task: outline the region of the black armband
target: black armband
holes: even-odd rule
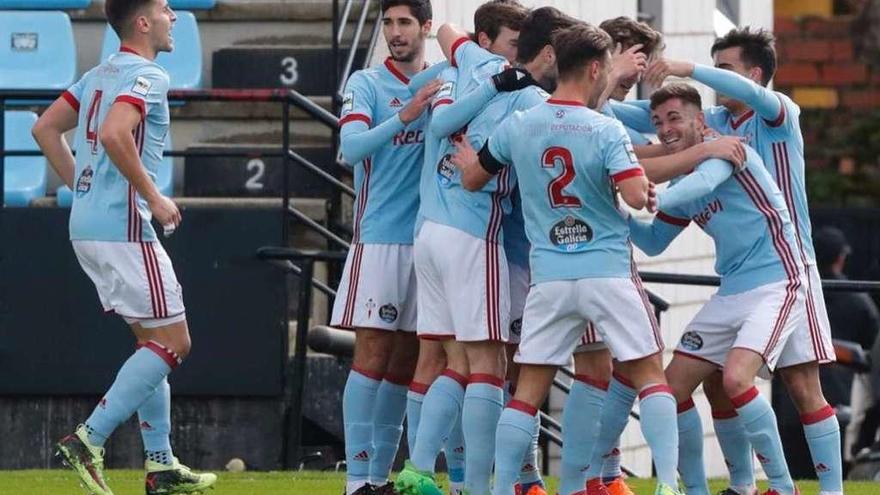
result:
[[[489,150],[489,143],[488,139],[478,154],[480,164],[482,168],[492,175],[496,175],[507,165],[494,157]]]

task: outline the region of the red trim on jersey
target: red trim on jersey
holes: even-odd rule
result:
[[[722,420],[729,419],[739,416],[734,408],[729,410],[712,410],[712,418],[716,420]]]
[[[409,390],[413,392],[418,394],[425,395],[431,385],[419,382],[412,381],[409,386]]]
[[[371,175],[372,165],[371,158],[365,158],[363,162],[364,172],[364,177],[357,198],[357,211],[353,227],[353,242],[360,242],[360,225],[363,219],[364,213],[366,209],[369,197],[369,183]]]
[[[611,176],[612,180],[616,183],[631,178],[635,177],[644,176],[644,170],[640,167],[635,167],[630,169],[629,169],[616,173]]]
[[[607,391],[609,385],[609,381],[600,380],[589,376],[585,374],[575,374],[574,380],[578,381],[592,387],[605,391]]]
[[[389,55],[385,60],[384,64],[391,74],[393,75],[404,84],[408,85],[410,81],[409,77],[408,77],[397,69],[394,65],[391,57]]]
[[[615,370],[612,373],[612,378],[621,384],[628,388],[633,389],[635,388],[633,382],[629,379]]]
[[[365,114],[357,113],[351,113],[339,119],[339,126],[341,127],[348,123],[355,121],[360,121],[365,122],[368,126],[371,125],[371,118]]]
[[[736,408],[741,408],[746,405],[760,395],[758,389],[754,386],[739,395],[730,399],[733,404]]]
[[[143,56],[140,53],[133,49],[127,46],[121,46],[119,50],[119,51],[123,53],[129,53],[134,54],[139,56]]]
[[[165,361],[171,369],[175,369],[183,360],[175,353],[166,347],[152,340],[151,340],[142,346],[153,352]]]
[[[531,416],[536,416],[538,412],[537,408],[523,401],[512,399],[505,407],[519,411]]]
[[[114,101],[114,103],[121,102],[129,103],[134,106],[138,109],[142,116],[146,115],[146,108],[144,100],[130,95],[119,95]]]
[[[745,122],[751,118],[754,114],[754,110],[750,110],[745,113],[739,117],[731,120],[731,125],[734,130],[736,129]]]
[[[468,378],[462,375],[451,369],[447,368],[441,374],[441,376],[445,376],[455,381],[464,388],[466,388],[468,383]]]
[[[68,91],[64,91],[60,96],[77,112],[79,112],[80,104],[77,98],[73,94]]]
[[[640,400],[643,400],[649,396],[660,393],[665,393],[674,396],[672,389],[666,384],[655,384],[645,388],[640,391],[638,396]]]
[[[818,410],[813,412],[800,415],[800,419],[803,425],[809,425],[817,423],[834,416],[835,415],[835,411],[833,407],[829,405],[827,405],[822,408]]]
[[[549,104],[559,105],[572,106],[576,106],[587,107],[587,105],[583,102],[571,100],[564,100],[552,98],[545,101]]]
[[[351,367],[351,371],[359,374],[363,376],[374,380],[379,381],[383,380],[383,374],[378,372],[369,371],[359,367],[352,365]]]
[[[502,200],[510,194],[509,174],[510,167],[504,167],[497,177],[497,190],[491,194],[491,200],[490,213],[487,227],[486,244],[486,288],[487,310],[488,341],[502,341],[502,334],[500,309],[500,267],[498,238],[501,231],[501,224],[503,216]]]
[[[785,105],[784,102],[780,96],[776,94],[777,97],[780,102],[780,110],[778,116],[774,120],[764,119],[765,123],[770,127],[778,127],[784,123],[786,115]]]
[[[463,44],[471,40],[467,37],[461,37],[454,42],[451,47],[451,65],[456,68],[458,67],[455,55],[458,48]]]
[[[680,414],[690,410],[695,407],[694,401],[693,401],[692,397],[688,397],[685,401],[679,402],[677,405],[677,413]]]
[[[504,379],[491,374],[481,373],[474,373],[469,376],[468,383],[471,384],[475,384],[479,383],[492,385],[500,388],[504,385]]]
[[[353,247],[352,262],[349,272],[348,290],[346,296],[346,302],[341,323],[343,325],[351,327],[355,309],[357,290],[359,282],[359,275],[363,252],[363,245],[360,243],[355,243]]]
[[[443,105],[452,104],[453,100],[449,98],[442,98],[444,99],[437,100],[432,106],[432,110],[438,108],[438,107]]]
[[[681,218],[670,215],[662,211],[658,211],[656,215],[657,219],[669,224],[682,227],[686,227],[690,224],[690,219]]]

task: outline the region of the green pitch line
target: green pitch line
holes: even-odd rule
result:
[[[221,473],[216,489],[207,491],[208,495],[341,495],[345,479],[341,474],[304,471],[300,472],[269,472]],[[35,470],[31,471],[0,471],[0,495],[82,495],[86,493],[78,484],[72,472],[60,470]],[[140,495],[144,493],[142,471],[120,470],[109,470],[106,475],[115,495]],[[880,483],[848,482],[843,489],[847,495],[875,495],[880,493]],[[638,495],[649,495],[653,493],[653,480],[632,479],[628,481]],[[798,483],[802,495],[818,495],[818,484],[814,481],[803,481]],[[713,494],[725,487],[723,480],[713,480],[710,484]],[[549,494],[555,494],[557,480],[550,479]]]

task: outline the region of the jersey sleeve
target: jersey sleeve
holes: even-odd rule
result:
[[[358,71],[351,75],[346,85],[343,95],[339,126],[342,127],[351,122],[362,122],[369,128],[372,122],[374,105],[376,100],[374,86],[370,83],[368,78],[362,72]]]
[[[733,174],[734,168],[732,164],[724,160],[714,158],[705,161],[698,165],[693,172],[687,175],[657,196],[658,209],[667,209],[674,208],[709,194]]]
[[[425,85],[432,80],[440,78],[443,71],[450,67],[449,61],[444,61],[434,64],[414,75],[410,80],[408,87],[411,94],[414,95]]]
[[[622,122],[625,126],[634,130],[640,133],[652,134],[656,132],[651,119],[650,102],[647,100],[631,100],[626,102],[610,101],[609,104],[616,118]]]
[[[785,109],[779,96],[774,92],[730,70],[720,69],[699,64],[695,64],[692,76],[695,80],[705,84],[715,90],[743,102],[753,110],[773,127],[777,127],[783,123],[785,118]]]
[[[120,90],[113,103],[123,102],[135,105],[144,117],[152,111],[167,101],[167,94],[170,83],[167,73],[153,67],[147,67],[141,70],[132,71],[128,77],[120,83]]]
[[[395,114],[381,123],[372,127],[373,105],[376,100],[374,88],[368,79],[361,73],[355,73],[345,88],[352,92],[346,92],[340,121],[340,150],[346,163],[353,166],[373,154],[382,146],[387,143],[399,132],[405,128],[405,124],[400,120],[399,114]],[[344,103],[347,98],[350,103]]]
[[[780,102],[780,108],[779,113],[776,118],[763,120],[767,126],[773,129],[778,129],[786,133],[792,133],[799,132],[798,124],[800,111],[800,107],[786,95],[779,92],[773,92]]]
[[[628,135],[620,122],[612,120],[604,132],[603,140],[606,144],[604,152],[604,163],[607,173],[615,183],[630,178],[644,175],[644,171],[638,161]]]
[[[87,81],[92,71],[88,71],[74,84],[61,94],[61,98],[68,102],[75,111],[79,112],[80,104]]]
[[[469,72],[478,65],[495,57],[495,56],[488,51],[482,48],[476,43],[468,38],[462,37],[453,44],[451,52],[452,59],[450,61],[451,65],[459,69],[460,71]]]
[[[482,83],[476,88],[457,100],[453,100],[438,96],[433,108],[431,131],[436,138],[443,138],[457,131],[474,118],[498,92],[490,79]],[[442,107],[437,103],[450,103]],[[450,89],[454,91],[454,82]]]
[[[504,120],[500,126],[493,132],[480,152],[480,162],[486,171],[492,174],[497,174],[504,167],[510,165],[512,161],[510,147],[511,139],[510,135],[513,121],[518,120],[513,116]]]
[[[646,254],[650,256],[654,256],[663,252],[669,245],[684,229],[689,224],[689,220],[671,216],[661,211],[659,211],[651,223],[638,220],[631,216],[629,217],[628,221],[630,232],[630,236],[634,244]]]

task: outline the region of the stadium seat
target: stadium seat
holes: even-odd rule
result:
[[[169,4],[174,9],[198,10],[203,9],[209,9],[214,8],[216,1],[214,0],[170,0]]]
[[[5,157],[4,180],[4,204],[9,207],[26,207],[34,199],[45,196],[47,184],[47,165],[44,156]],[[4,137],[6,150],[39,150],[38,146],[31,134],[31,129],[37,120],[37,116],[34,112],[26,111],[6,111],[4,115]]]
[[[71,22],[67,14],[63,12],[0,11],[0,72],[0,89],[66,89],[75,82],[77,55]]]
[[[195,17],[190,11],[176,12],[177,18],[172,33],[174,40],[174,49],[172,53],[163,52],[158,55],[156,62],[168,71],[170,78],[170,89],[197,89],[201,87],[202,73],[202,54],[199,30]],[[101,54],[101,60],[104,61],[119,50],[120,44],[119,39],[111,27],[106,25]]]
[[[82,9],[87,8],[90,4],[92,0],[0,0],[0,9],[15,9],[38,10]]]
[[[156,184],[161,193],[166,196],[172,196],[174,191],[173,184],[173,177],[174,165],[172,157],[165,157],[158,168]],[[57,202],[59,207],[70,207],[72,203],[72,192],[66,185],[62,185],[57,190]],[[165,150],[172,150],[171,132],[166,133]]]

